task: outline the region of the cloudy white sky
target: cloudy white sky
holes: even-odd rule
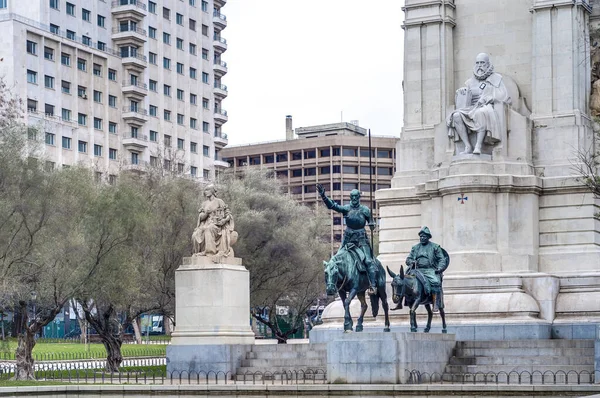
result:
[[[252,0],[229,0],[221,12],[227,16],[228,26],[221,35],[228,40],[228,49],[222,57],[228,63],[229,71],[222,81],[229,87],[229,97],[222,103],[229,115],[229,121],[222,130],[229,135],[230,145],[285,139],[285,115],[293,115],[294,128],[335,122],[357,120],[362,127],[371,128],[374,135],[399,135],[402,121],[402,62],[403,40],[401,25],[403,18],[402,8],[403,0]]]

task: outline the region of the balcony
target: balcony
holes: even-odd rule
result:
[[[226,85],[215,83],[214,86],[214,92],[215,96],[220,97],[218,98],[223,98],[227,97],[228,93],[228,90]]]
[[[148,137],[145,135],[128,133],[123,135],[122,145],[127,148],[137,150],[142,150],[148,147]]]
[[[214,119],[216,123],[222,124],[227,122],[228,120],[227,111],[225,110],[219,109],[215,109],[214,114]]]
[[[140,160],[138,160],[136,164],[130,161],[125,161],[122,166],[122,170],[125,171],[129,171],[136,172],[140,173],[147,172],[149,168],[150,167],[149,162]]]
[[[148,118],[146,109],[137,108],[133,108],[129,106],[124,106],[122,112],[122,118],[127,122],[133,125],[141,126],[146,122]]]
[[[122,90],[123,94],[133,96],[140,99],[140,100],[147,95],[147,84],[143,83],[135,82],[124,80],[122,83]]]
[[[137,54],[138,53],[130,50],[128,51],[121,51],[120,53],[122,60],[122,64],[124,67],[128,67],[141,72],[147,67],[147,60],[146,56]]]
[[[223,52],[227,50],[227,42],[225,38],[219,37],[215,35],[213,38],[213,45],[215,49],[222,53]]]
[[[130,43],[136,45],[143,45],[147,40],[147,34],[144,29],[128,26],[126,27],[117,27],[113,28],[112,34],[112,38],[117,44],[121,44]]]
[[[222,7],[226,5],[227,1],[228,0],[214,0],[214,2],[215,6]]]
[[[214,163],[215,168],[221,170],[229,168],[229,163],[222,160],[218,160],[216,159],[215,158]]]
[[[228,72],[227,63],[222,61],[215,61],[213,64],[213,70],[216,75],[221,76],[225,75]]]
[[[221,29],[224,29],[227,25],[227,21],[226,16],[217,11],[213,11],[213,24],[217,27]]]
[[[228,145],[228,138],[227,134],[223,133],[215,133],[213,141],[216,148],[222,148]]]
[[[146,4],[139,0],[116,0],[111,3],[112,13],[120,18],[131,18],[136,20],[140,20],[146,16],[147,12]]]

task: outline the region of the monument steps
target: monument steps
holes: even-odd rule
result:
[[[457,342],[453,357],[451,357],[445,371],[455,377],[462,374],[513,372],[519,373],[524,372],[550,372],[554,373],[561,372],[594,372],[594,340],[555,340],[520,340],[498,341],[465,341]]]
[[[241,366],[237,370],[236,380],[241,380],[252,381],[252,374],[256,374],[255,380],[263,380],[263,375],[287,372],[299,372],[298,378],[307,378],[314,377],[322,379],[327,367],[327,349],[326,344],[258,344],[253,346],[251,351],[246,354],[246,358],[241,360]],[[307,372],[305,377],[300,371]],[[295,374],[290,376],[296,378]],[[316,372],[320,374],[310,374]]]

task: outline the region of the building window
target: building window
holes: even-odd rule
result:
[[[208,26],[206,25],[202,25],[202,35],[208,37]]]
[[[129,137],[134,138],[138,138],[138,128],[132,126],[130,129],[130,133]]]
[[[210,103],[209,99],[205,98],[203,98],[202,103],[203,108],[205,109],[209,109],[210,107]]]
[[[87,36],[83,35],[85,36],[82,36],[82,42],[84,45],[91,46],[91,38]]]
[[[164,69],[166,69],[170,70],[171,66],[171,60],[169,58],[163,57],[163,65]]]
[[[377,158],[392,158],[392,150],[377,150]]]
[[[118,159],[117,158],[117,149],[111,148],[109,148],[109,159],[114,160]]]
[[[196,21],[190,18],[189,21],[189,26],[190,30],[195,31],[196,31]]]
[[[29,112],[36,112],[37,110],[37,101],[30,99],[28,99],[27,102],[27,108]]]
[[[209,59],[209,50],[204,48],[202,50],[202,59],[207,60]]]
[[[155,92],[157,92],[157,81],[153,80],[149,80],[149,90]]]
[[[209,146],[203,145],[203,156],[209,156],[209,152],[210,148]],[[253,164],[252,161],[253,158],[250,159],[250,164]],[[259,157],[259,163],[257,164],[260,164],[260,159]]]
[[[103,156],[102,155],[102,146],[97,144],[94,144],[94,156],[99,157]]]
[[[205,72],[202,72],[202,82],[206,84],[210,83],[209,82],[209,74]]]
[[[47,60],[54,61],[54,49],[48,47],[44,47],[44,58]]]
[[[50,5],[50,8],[58,10],[59,8],[59,0],[51,0],[49,1]]]
[[[149,112],[150,116],[156,117],[157,115],[157,106],[153,105],[150,105],[149,108]]]
[[[47,132],[45,134],[45,143],[48,145],[55,145],[55,134]]]
[[[69,94],[70,94],[70,90],[71,84],[70,82],[66,81],[63,80],[61,83],[61,89],[62,93]]]
[[[170,34],[165,32],[163,32],[163,43],[170,45]]]
[[[76,35],[74,31],[69,30],[68,29],[66,33],[67,39],[69,39],[75,41],[76,39]]]
[[[158,157],[154,156],[150,156],[150,166],[155,167],[157,167],[159,163],[158,162]]]
[[[351,191],[354,189],[358,189],[358,183],[343,183],[343,191]]]
[[[149,38],[156,39],[156,32],[157,32],[156,28],[152,27],[149,26],[148,35],[149,33]]]
[[[157,65],[157,54],[150,52],[149,53],[149,63],[155,65]]]
[[[98,26],[103,27],[105,27],[105,17],[101,15],[97,15],[97,22]]]
[[[335,147],[333,148],[332,149],[332,156],[340,156],[340,147]]]
[[[198,104],[197,103],[197,95],[195,94],[191,94],[190,92],[190,103],[194,105]]]
[[[209,131],[210,126],[208,122],[203,122],[203,131],[204,133],[208,133]]]
[[[342,151],[342,156],[356,157],[357,155],[357,149],[355,148],[350,148],[344,147]]]
[[[197,143],[195,142],[190,142],[190,152],[193,153],[197,153]]]
[[[78,124],[84,126],[87,124],[87,115],[80,113],[78,113]]]
[[[179,150],[184,150],[184,147],[185,143],[184,139],[182,139],[178,138],[177,141],[177,146]]]
[[[356,166],[348,166],[344,165],[342,168],[343,173],[348,174],[358,174],[358,167]]]
[[[157,13],[156,8],[156,3],[151,1],[149,1],[148,6],[148,11],[151,13],[155,14]]]
[[[71,138],[67,137],[62,137],[62,148],[67,149],[71,149]]]
[[[177,38],[176,41],[176,45],[177,49],[182,50],[183,50],[183,46],[184,42],[183,39],[179,38]]]
[[[184,99],[184,91],[180,89],[177,89],[177,99],[181,101],[185,100]]]
[[[195,7],[196,3],[196,0],[189,0],[189,5]]]
[[[65,121],[70,121],[71,119],[71,110],[63,108],[62,109],[62,120]]]
[[[210,171],[206,169],[203,169],[203,178],[208,179],[210,178]]]
[[[194,68],[190,67],[189,71],[190,75],[190,78],[195,79],[197,79],[197,70]]]
[[[164,85],[163,88],[163,92],[165,96],[169,96],[170,98],[171,94],[171,86],[167,85]]]
[[[139,154],[136,152],[131,152],[131,164],[135,165],[139,164]]]
[[[87,153],[87,142],[83,141],[78,141],[78,151],[82,153]]]
[[[164,146],[167,147],[171,147],[171,136],[167,135],[164,135]]]
[[[302,175],[302,169],[293,169],[292,172],[292,177],[301,177]]]
[[[195,44],[191,43],[189,45],[189,50],[190,54],[195,55],[196,55],[197,51],[197,46]]]
[[[109,122],[109,133],[116,134],[117,132],[117,124],[114,122]]]
[[[177,124],[182,125],[184,124],[184,115],[182,114],[177,114]]]
[[[302,153],[300,152],[293,152],[292,155],[292,160],[301,160],[302,158]]]
[[[179,74],[183,74],[184,72],[184,65],[181,63],[177,63],[176,68],[177,73]]]
[[[53,77],[46,75],[44,77],[44,83],[46,88],[54,89],[54,77]]]
[[[93,98],[94,102],[101,103],[102,103],[102,92],[95,90],[93,92]]]
[[[208,12],[208,2],[206,0],[202,0],[201,7],[202,11],[204,12]]]
[[[86,71],[86,64],[87,64],[86,60],[82,59],[83,58],[78,58],[77,61],[77,68],[82,71]]]
[[[28,83],[37,84],[37,72],[29,70],[27,70],[27,81]]]
[[[190,171],[190,173],[192,177],[196,177],[197,175],[197,167],[193,166],[191,166]]]
[[[61,64],[66,65],[64,66],[69,66],[71,65],[70,60],[71,59],[70,55],[65,53],[61,53]]]
[[[330,149],[328,148],[326,149],[321,149],[320,152],[320,157],[329,157],[330,155]]]
[[[54,105],[49,104],[45,104],[45,114],[48,116],[54,116]]]
[[[360,174],[370,175],[370,168],[367,166],[361,166],[360,169]],[[373,166],[372,170],[372,174],[375,175],[375,169]]]
[[[159,141],[158,140],[158,132],[156,131],[150,130],[150,141],[155,142]]]
[[[190,128],[195,129],[197,129],[197,119],[193,118],[190,118]]]
[[[117,104],[117,97],[112,95],[109,95],[108,100],[108,105],[111,107],[116,108]]]
[[[165,7],[163,7],[163,18],[169,20],[170,20],[170,9],[169,9]]]
[[[330,167],[328,166],[324,166],[326,167],[320,167],[319,172],[322,175],[330,174]]]
[[[183,27],[183,15],[178,13],[176,15],[176,22],[178,25],[182,25]]]
[[[392,169],[391,167],[377,167],[377,175],[387,176],[391,176],[393,174]]]
[[[102,119],[98,118],[94,118],[94,128],[97,130],[102,130]]]
[[[93,74],[96,76],[102,76],[102,66],[94,63],[93,66]]]
[[[112,81],[116,81],[116,70],[110,69],[108,69],[108,79]]]
[[[66,4],[66,11],[67,15],[75,16],[75,5],[68,2]]]
[[[82,86],[78,86],[78,97],[80,97],[84,99],[88,99],[87,98],[86,88]]]
[[[334,165],[332,168],[332,172],[335,174],[339,174],[341,171],[341,166],[339,165]]]
[[[305,168],[304,171],[304,175],[307,176],[315,176],[316,174],[316,168],[314,167],[310,168]]]
[[[91,14],[89,10],[83,9],[82,10],[82,19],[85,21],[90,22],[90,16]]]
[[[171,119],[171,112],[168,110],[164,110],[164,120],[166,121],[170,121]]]
[[[97,43],[97,48],[102,51],[106,51],[106,43],[99,41]]]
[[[283,162],[287,161],[287,155],[286,153],[276,154],[276,162]]]
[[[34,55],[38,54],[37,53],[37,43],[32,41],[27,40],[26,46],[27,52],[28,53]]]
[[[304,159],[311,159],[316,158],[316,151],[314,150],[305,150],[304,153]]]

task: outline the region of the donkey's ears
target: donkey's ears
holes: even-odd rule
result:
[[[400,278],[403,279],[404,279],[404,270],[402,265],[401,264],[400,273]]]
[[[396,274],[392,272],[389,268],[389,267],[386,266],[387,271],[389,275],[393,278],[397,277],[396,276]]]

